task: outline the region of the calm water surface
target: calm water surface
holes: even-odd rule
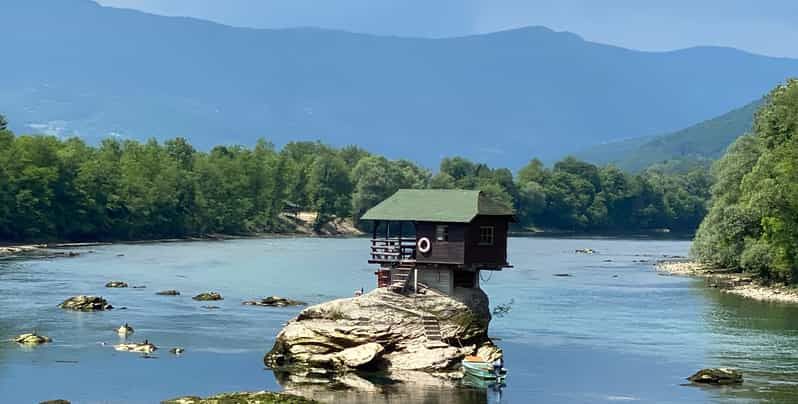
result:
[[[242,306],[242,300],[276,294],[314,303],[351,295],[353,290],[374,285],[374,268],[366,264],[367,239],[270,239],[92,247],[78,258],[0,262],[0,340],[34,329],[55,339],[53,343],[27,350],[9,342],[0,342],[0,403],[26,403],[63,397],[75,403],[149,403],[181,395],[205,395],[217,392],[282,388],[273,373],[263,367],[261,360],[285,321],[296,315],[299,308],[266,308]],[[508,253],[515,268],[483,277],[482,284],[494,305],[513,302],[510,313],[491,322],[491,334],[505,350],[510,377],[502,391],[469,387],[450,389],[403,385],[368,394],[347,389],[318,396],[340,402],[590,403],[595,402],[798,402],[798,308],[753,302],[702,288],[701,281],[657,275],[650,264],[663,256],[687,255],[689,242],[649,240],[513,238]],[[705,389],[683,385],[685,376],[707,365],[739,367],[746,373],[746,384],[735,388]],[[113,329],[127,321],[135,328],[134,341],[147,338],[163,348],[152,359],[115,351],[107,345],[120,341]],[[100,294],[121,310],[96,313],[72,313],[55,307],[66,297],[78,294]],[[214,311],[201,307],[208,303],[191,301],[191,295],[208,290],[219,291],[225,298]],[[146,289],[105,289],[105,282],[119,279]],[[184,294],[178,297],[155,296],[156,290],[177,289]],[[166,349],[177,346],[187,349],[182,357],[173,357]],[[597,255],[574,255],[575,248],[594,248]],[[558,273],[570,273],[572,277],[554,277]]]

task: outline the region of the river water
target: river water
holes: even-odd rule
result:
[[[0,342],[0,403],[26,403],[65,397],[75,403],[150,403],[181,395],[207,395],[218,392],[282,388],[273,372],[263,367],[262,358],[284,323],[301,309],[241,306],[242,300],[276,294],[314,303],[352,295],[353,290],[374,285],[373,267],[367,264],[368,239],[277,238],[273,239],[100,246],[86,248],[78,258],[0,261],[0,340],[34,329],[55,339],[53,343],[26,349],[9,342]],[[482,277],[482,285],[494,304],[510,304],[511,311],[491,323],[491,334],[504,349],[510,374],[505,389],[466,387],[445,389],[405,384],[367,393],[350,390],[333,390],[317,397],[342,403],[357,402],[575,403],[612,402],[798,402],[798,307],[754,302],[703,288],[701,281],[655,274],[651,263],[665,256],[684,256],[689,251],[689,242],[658,240],[512,238],[508,253],[514,268]],[[685,385],[685,378],[701,367],[728,366],[742,369],[747,379],[740,387],[704,388]],[[163,349],[151,358],[115,351],[108,346],[119,341],[114,329],[126,321],[135,328],[134,340],[148,339]],[[102,295],[120,310],[92,313],[73,313],[55,307],[65,298],[77,294]],[[226,300],[211,303],[218,309],[203,308],[209,303],[192,301],[191,295],[207,290],[219,291]],[[147,288],[105,289],[108,280],[120,280]],[[178,297],[155,296],[155,291],[174,288],[184,293]],[[187,350],[180,358],[168,353],[167,348],[180,346]],[[574,254],[576,248],[594,248],[598,255]]]

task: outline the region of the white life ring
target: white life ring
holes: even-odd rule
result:
[[[421,237],[417,242],[417,247],[420,252],[425,254],[431,251],[431,243],[428,237]]]

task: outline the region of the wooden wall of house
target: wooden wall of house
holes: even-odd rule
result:
[[[448,295],[452,294],[454,289],[453,280],[453,269],[449,268],[439,268],[435,269],[431,268],[418,269],[418,281],[430,287],[438,290]]]
[[[453,264],[461,265],[465,263],[465,255],[466,233],[467,224],[459,223],[449,223],[449,234],[448,241],[436,241],[435,227],[440,223],[422,222],[416,223],[416,238],[427,237],[431,243],[431,251],[425,255],[419,251],[416,252],[416,261],[419,263],[430,263]]]
[[[481,264],[489,264],[504,265],[507,261],[508,218],[496,216],[478,216],[469,225],[466,231],[465,260],[466,265]],[[480,245],[480,227],[484,226],[494,226],[494,241],[493,245]]]

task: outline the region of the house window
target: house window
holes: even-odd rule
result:
[[[479,234],[480,234],[479,243],[481,245],[493,245],[494,243],[495,235],[494,226],[481,226]]]
[[[437,225],[435,229],[436,231],[436,240],[439,241],[448,241],[449,239],[449,232],[448,225]]]

